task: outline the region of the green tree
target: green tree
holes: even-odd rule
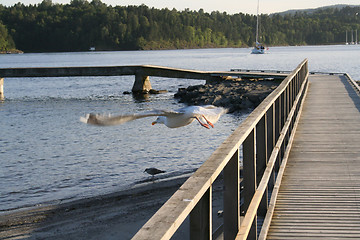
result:
[[[8,31],[6,27],[0,21],[0,51],[4,51],[12,49],[16,48],[14,42],[12,38],[8,33]]]
[[[197,11],[183,10],[183,11],[150,8],[144,5],[136,6],[109,6],[98,0],[71,0],[70,4],[55,4],[50,0],[44,0],[39,4],[26,6],[20,2],[8,8],[0,4],[1,38],[1,47],[17,46],[19,49],[30,52],[65,51],[84,51],[94,46],[99,50],[119,50],[208,47],[237,47],[252,46],[255,40],[256,15],[239,13],[230,15],[225,12],[215,11],[208,13],[201,9]],[[345,32],[358,29],[360,34],[360,24],[359,7],[346,7],[342,9],[326,9],[317,11],[311,14],[300,12],[290,15],[282,15],[278,14],[270,15],[262,14],[260,27],[261,39],[267,45],[329,44],[345,42]]]

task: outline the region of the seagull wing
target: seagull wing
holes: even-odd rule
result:
[[[221,107],[215,107],[211,105],[210,105],[203,107],[206,108],[202,111],[203,115],[211,122],[214,123],[216,123],[222,115],[227,113],[228,111],[229,110]]]
[[[200,118],[204,117],[212,123],[216,123],[220,117],[224,114],[226,114],[228,110],[224,108],[211,105],[207,105],[205,106],[192,106],[185,108],[181,109],[181,110],[186,112],[187,111],[191,112],[192,115]]]
[[[160,116],[169,116],[169,117],[173,116],[182,115],[183,113],[173,111],[157,110],[153,110],[155,111],[151,111],[139,114],[129,114],[113,116],[96,114],[87,114],[85,117],[81,117],[80,120],[81,121],[85,123],[94,125],[103,126],[109,126],[118,125],[131,121],[138,119],[147,117]]]

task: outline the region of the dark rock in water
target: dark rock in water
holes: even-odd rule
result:
[[[212,81],[204,85],[189,86],[188,88],[179,88],[175,96],[181,102],[191,105],[206,105],[210,104],[223,107],[228,108],[230,113],[253,109],[261,103],[266,97],[269,94],[281,83],[281,81],[271,80],[243,79],[228,79],[224,80]]]
[[[150,89],[149,91],[145,90],[137,91],[133,92],[125,91],[122,93],[125,95],[129,94],[138,95],[155,94],[160,94],[169,92],[166,90],[160,90]]]
[[[150,89],[149,92],[151,94],[159,94],[166,93],[169,91],[165,90],[160,90]]]

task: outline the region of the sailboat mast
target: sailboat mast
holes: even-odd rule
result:
[[[257,11],[257,18],[256,33],[256,43],[258,43],[258,39],[259,35],[258,37],[259,23],[259,0],[258,0]]]
[[[346,46],[348,44],[348,40],[347,31],[346,29]]]

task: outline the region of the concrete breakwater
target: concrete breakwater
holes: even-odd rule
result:
[[[233,113],[255,108],[269,94],[281,83],[281,80],[251,79],[232,79],[208,81],[205,85],[196,85],[185,88],[179,88],[175,96],[181,102],[191,105],[205,105],[210,104],[227,108],[229,109],[229,113]]]

